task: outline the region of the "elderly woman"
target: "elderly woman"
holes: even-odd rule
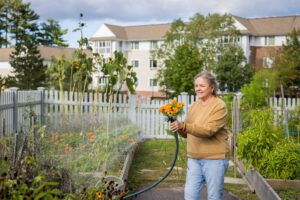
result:
[[[171,125],[171,129],[173,132],[178,131],[182,137],[187,138],[187,174],[184,194],[185,200],[200,200],[200,191],[205,181],[207,186],[208,199],[213,200],[221,200],[224,182],[224,176],[228,166],[229,149],[228,142],[228,133],[225,128],[227,114],[226,105],[217,95],[218,88],[215,78],[211,73],[205,71],[196,75],[194,79],[194,88],[198,100],[191,105],[188,111],[185,122],[174,121]]]

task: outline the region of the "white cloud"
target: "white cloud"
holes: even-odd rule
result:
[[[126,21],[167,20],[171,20],[177,18],[188,18],[192,15],[197,12],[204,14],[218,12],[229,12],[244,17],[259,16],[282,15],[290,15],[297,14],[294,12],[299,12],[300,4],[298,0],[275,0],[271,1],[267,0],[126,0],[128,1],[120,0],[52,0],[47,2],[39,0],[25,0],[26,2],[30,2],[34,10],[43,18],[53,18],[58,20],[67,19],[77,19],[80,12],[84,13],[87,20],[112,19],[120,21]]]
[[[87,36],[90,36],[94,33],[89,33],[99,27],[103,23],[110,23],[123,25],[128,24],[154,23],[167,22],[171,22],[176,19],[181,18],[184,20],[188,19],[198,12],[204,15],[211,13],[230,13],[242,17],[255,17],[291,15],[300,14],[300,4],[299,0],[212,0],[126,0],[128,1],[120,0],[53,0],[49,1],[37,0],[23,0],[26,2],[30,2],[32,8],[41,18],[43,20],[50,18],[54,19],[62,23],[62,26],[69,29],[69,34],[72,35],[71,31],[77,26],[80,12],[84,14],[84,19],[87,23]]]

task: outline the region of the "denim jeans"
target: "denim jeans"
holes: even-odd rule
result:
[[[184,196],[185,200],[200,200],[200,191],[204,183],[206,182],[207,188],[208,200],[221,200],[223,191],[224,180],[224,176],[226,171],[228,167],[229,161],[226,159],[214,159],[216,160],[208,159],[200,159],[188,158],[186,182],[184,192]]]

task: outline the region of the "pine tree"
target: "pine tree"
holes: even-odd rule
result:
[[[4,47],[8,47],[9,43],[8,39],[9,29],[9,11],[11,6],[11,2],[9,1],[0,0],[0,48]]]
[[[10,55],[12,60],[10,63],[14,70],[15,85],[21,89],[36,89],[36,87],[45,85],[46,77],[45,73],[47,66],[43,64],[43,60],[37,47],[38,43],[37,37],[39,29],[36,21],[40,18],[34,11],[30,9],[30,3],[15,2],[14,11],[11,13],[13,21],[12,22],[12,35],[15,41],[15,48],[14,52]]]
[[[58,46],[67,47],[68,45],[62,37],[68,32],[67,28],[62,30],[58,22],[52,19],[47,19],[47,22],[44,22],[40,24],[39,43],[43,45],[50,46]]]

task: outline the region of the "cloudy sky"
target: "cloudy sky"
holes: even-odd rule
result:
[[[241,17],[250,18],[272,16],[279,16],[300,15],[300,0],[53,0],[49,1],[39,0],[23,0],[31,3],[31,8],[39,15],[41,20],[45,20],[51,18],[58,21],[62,27],[68,29],[68,33],[65,37],[71,47],[77,47],[77,41],[81,35],[77,32],[72,32],[72,30],[78,27],[79,14],[83,12],[83,21],[87,24],[83,32],[85,37],[91,37],[103,23],[109,23],[119,25],[130,25],[147,24],[171,22],[175,19],[182,18],[180,19],[187,20],[197,12],[206,15],[209,13],[221,13],[219,14],[230,13]]]

